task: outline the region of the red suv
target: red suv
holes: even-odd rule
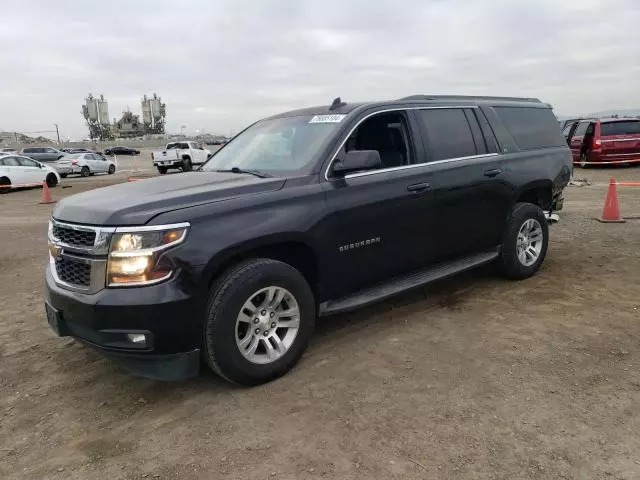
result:
[[[565,134],[572,153],[574,163],[584,166],[591,164],[632,164],[640,162],[640,119],[625,118],[617,119],[600,119],[580,120],[565,128]]]

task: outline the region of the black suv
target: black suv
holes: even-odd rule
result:
[[[133,373],[157,379],[181,379],[197,374],[202,359],[223,378],[246,386],[272,380],[290,370],[306,350],[317,317],[348,311],[471,268],[494,262],[508,278],[523,279],[535,274],[546,256],[549,213],[562,207],[562,195],[572,172],[571,154],[550,106],[532,98],[414,96],[387,102],[348,104],[336,99],[333,104],[280,114],[254,123],[219,150],[199,171],[112,186],[69,197],[57,203],[49,228],[50,263],[46,271],[46,310],[49,323],[60,336],[73,336],[118,361]]]

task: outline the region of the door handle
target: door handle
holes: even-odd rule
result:
[[[431,188],[429,183],[416,183],[418,184],[414,184],[407,186],[407,191],[411,192],[412,193],[419,193],[427,190]]]
[[[502,170],[498,168],[494,169],[484,170],[484,176],[492,178],[502,173]]]

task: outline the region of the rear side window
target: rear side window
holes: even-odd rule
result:
[[[566,141],[562,134],[560,127],[555,117],[550,109],[543,108],[521,107],[494,107],[496,112],[503,122],[513,137],[520,150],[527,150],[566,146]]]
[[[601,132],[602,136],[627,135],[640,135],[640,120],[631,120],[629,121],[622,121],[603,123],[601,125]]]
[[[426,134],[431,154],[429,161],[433,161],[477,155],[477,151],[472,131],[463,109],[453,109],[430,109],[418,111],[418,115],[422,123],[422,127]]]

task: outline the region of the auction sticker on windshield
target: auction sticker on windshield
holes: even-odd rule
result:
[[[317,115],[312,118],[308,123],[340,123],[346,115],[342,114],[334,114],[332,115]]]

